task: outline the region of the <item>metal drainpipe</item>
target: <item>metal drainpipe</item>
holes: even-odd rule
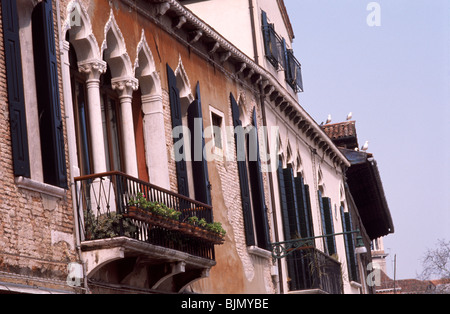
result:
[[[257,43],[256,34],[256,27],[254,11],[254,7],[253,0],[249,0],[250,20],[251,18],[252,35],[254,54],[254,59],[256,64],[259,64],[259,59]],[[263,125],[265,128],[267,125],[266,115],[265,108],[265,95],[261,82],[259,85],[260,90],[259,94],[260,98],[261,109],[262,113]],[[282,285],[280,278],[282,278],[282,270],[281,263],[277,260],[278,272],[278,282],[280,294],[284,293],[283,283]],[[273,205],[275,201],[273,194],[274,190],[273,185],[273,176],[271,171],[268,172],[269,180],[269,186],[271,197],[271,201]],[[279,235],[277,227],[277,220],[276,213],[274,210],[273,213],[274,228],[275,241],[279,243]],[[270,157],[270,148],[271,147],[267,146],[267,153]]]
[[[86,268],[86,263],[82,259],[81,249],[80,236],[78,221],[78,216],[76,202],[76,187],[71,169],[70,172],[70,180],[72,187],[72,203],[74,216],[75,228],[74,227],[75,233],[75,241],[76,251],[78,258],[82,263],[83,269],[83,280],[85,288],[87,293],[90,293],[87,283]],[[61,39],[62,34],[61,31],[61,23],[60,4],[60,0],[56,0],[56,7],[58,35],[60,56],[62,55],[61,51],[63,50],[63,43],[64,39]],[[71,163],[69,158],[70,165]]]
[[[265,107],[265,94],[263,88],[262,83],[259,84],[260,92],[260,100],[263,123],[263,126],[267,127],[267,123]],[[269,180],[269,185],[271,201],[272,204],[275,204],[274,193],[273,181],[273,176],[272,171],[268,171]],[[282,269],[280,261],[278,259],[277,263],[278,269],[278,282],[280,294],[284,294],[284,287],[281,281],[282,275]],[[272,216],[273,216],[274,228],[275,242],[279,242],[280,240],[278,231],[277,227],[278,225],[277,220],[276,213],[273,209]],[[267,146],[267,151],[266,153],[270,156],[271,153],[269,144]]]
[[[257,43],[256,36],[256,28],[255,22],[254,9],[253,0],[249,0],[249,7],[251,24],[252,32],[252,36],[254,55],[254,60],[256,64],[259,64],[259,60]]]

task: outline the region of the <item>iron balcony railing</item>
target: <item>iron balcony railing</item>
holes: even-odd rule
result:
[[[273,24],[268,24],[267,26],[263,26],[263,30],[265,45],[265,53],[267,58],[274,67],[278,70],[284,68],[284,47],[283,40],[275,31]]]
[[[289,85],[293,88],[295,92],[303,92],[303,85],[301,69],[301,65],[294,55],[293,50],[286,49],[286,61],[285,70],[286,80]]]
[[[341,264],[336,260],[313,247],[305,247],[303,248],[297,249],[288,256],[287,259],[288,272],[290,279],[289,283],[290,291],[315,290],[319,290],[331,294],[342,294],[343,288],[341,268]]]
[[[214,247],[215,243],[186,231],[181,228],[190,217],[195,217],[208,223],[213,223],[212,207],[119,172],[110,172],[75,178],[78,219],[81,241],[95,240],[125,236],[155,245],[180,251],[193,255],[211,260],[215,260]],[[173,228],[170,224],[170,219],[160,218],[156,215],[147,214],[141,210],[136,214],[138,210],[129,205],[140,197],[147,201],[165,205],[165,207],[178,212],[177,220],[172,222]]]

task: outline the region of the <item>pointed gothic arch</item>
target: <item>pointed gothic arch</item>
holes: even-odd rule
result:
[[[100,59],[100,51],[98,43],[92,31],[92,25],[88,14],[85,8],[80,3],[78,0],[74,0],[67,6],[65,23],[63,25],[62,36],[72,44],[77,54],[77,58],[79,62],[95,59]]]
[[[185,70],[182,60],[181,56],[180,54],[178,64],[176,70],[174,71],[176,78],[177,86],[179,90],[181,103],[187,104],[187,106],[194,101],[195,98],[192,92],[192,89],[190,81],[188,76]]]
[[[145,35],[144,29],[142,29],[141,38],[138,44],[136,51],[136,59],[134,63],[133,70],[135,76],[139,81],[141,89],[142,95],[155,95],[162,96],[161,83],[160,77],[157,72],[154,60],[153,55],[148,45]]]
[[[323,173],[319,165],[319,168],[317,172],[317,178],[319,190],[322,192],[322,195],[326,195],[326,188],[323,177]]]
[[[251,110],[244,93],[240,93],[237,101],[239,109],[240,119],[243,127],[245,128],[252,124],[251,114]]]
[[[127,51],[125,41],[122,33],[117,23],[112,9],[111,9],[109,18],[104,29],[104,39],[101,48],[101,55],[110,67],[112,78],[130,77],[134,77],[134,73],[132,63]]]

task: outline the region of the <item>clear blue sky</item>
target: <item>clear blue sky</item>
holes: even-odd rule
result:
[[[427,248],[434,248],[438,239],[450,239],[450,109],[450,63],[450,0],[380,0],[381,26],[369,27],[366,21],[368,15],[367,6],[371,1],[361,0],[285,0],[295,33],[294,50],[296,56],[302,64],[303,79],[305,92],[299,95],[300,103],[318,123],[326,120],[328,114],[332,115],[334,123],[344,121],[349,112],[353,112],[360,144],[370,140],[369,151],[373,153],[379,167],[386,195],[396,229],[394,234],[385,238],[386,251],[391,254],[388,259],[388,275],[393,276],[392,260],[397,254],[397,279],[415,278],[422,270],[421,259]]]

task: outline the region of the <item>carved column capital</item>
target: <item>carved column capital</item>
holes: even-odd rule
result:
[[[111,85],[113,90],[117,91],[119,95],[119,97],[132,97],[132,93],[137,90],[139,86],[139,80],[133,77],[120,77],[118,78],[113,78],[111,81]]]
[[[78,66],[79,70],[81,73],[85,73],[87,75],[88,81],[91,80],[99,80],[101,75],[101,74],[105,73],[107,69],[107,65],[105,61],[98,59],[91,59],[87,60],[78,62]]]

